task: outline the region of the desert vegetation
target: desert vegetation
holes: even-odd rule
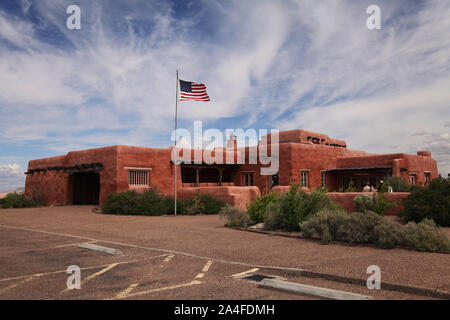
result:
[[[134,215],[162,215],[174,213],[174,198],[162,195],[157,189],[153,188],[140,194],[133,190],[119,193],[113,193],[109,194],[105,202],[101,207],[103,213],[111,214]],[[183,215],[210,214],[218,214],[221,208],[225,206],[225,202],[208,195],[204,195],[196,194],[192,199],[177,199],[177,213]]]
[[[370,244],[386,249],[397,247],[408,248],[422,251],[450,253],[450,241],[439,226],[448,226],[450,200],[448,183],[446,179],[439,178],[432,181],[429,188],[413,188],[411,195],[407,200],[401,216],[406,218],[407,224],[401,224],[383,216],[385,211],[398,205],[388,200],[384,192],[376,192],[374,196],[360,195],[355,197],[354,202],[358,212],[348,213],[338,204],[331,201],[323,189],[313,190],[309,193],[301,190],[298,184],[293,184],[286,193],[271,193],[261,196],[247,205],[247,212],[239,210],[228,205],[222,208],[221,216],[227,220],[227,225],[231,227],[245,227],[264,222],[263,228],[267,230],[300,231],[305,238],[318,238],[324,245],[334,241],[363,244]],[[391,182],[397,183],[396,188],[404,190],[403,181],[393,179]]]

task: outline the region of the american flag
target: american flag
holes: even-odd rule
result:
[[[210,101],[210,99],[206,91],[206,86],[203,84],[197,84],[197,83],[180,80],[180,100],[183,101],[191,100],[200,101]]]

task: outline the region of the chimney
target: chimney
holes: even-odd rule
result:
[[[230,149],[236,150],[237,149],[237,145],[236,136],[232,133],[231,133],[229,138],[227,142],[227,148]]]
[[[422,151],[417,151],[417,155],[427,157],[431,157],[431,152],[426,150]]]

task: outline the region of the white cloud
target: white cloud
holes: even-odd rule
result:
[[[32,4],[31,0],[22,0],[21,2],[23,14],[25,15],[29,12],[28,11],[32,5]]]
[[[155,1],[127,2],[116,1],[102,7],[100,2],[81,1],[82,30],[70,31],[65,26],[65,9],[70,2],[63,0],[33,2],[33,10],[42,14],[37,24],[19,19],[0,10],[0,42],[0,63],[0,143],[18,143],[38,141],[47,148],[62,153],[91,146],[117,144],[170,146],[170,134],[173,128],[175,71],[178,67],[182,79],[207,83],[211,103],[182,102],[179,109],[180,120],[215,120],[232,117],[240,119],[249,126],[277,125],[282,129],[302,128],[320,131],[346,140],[350,146],[374,152],[413,152],[419,148],[432,148],[442,172],[448,169],[449,156],[445,142],[433,145],[434,140],[448,133],[450,66],[450,3],[445,1],[429,1],[413,7],[406,1],[381,1],[382,30],[366,29],[366,8],[372,1],[203,1],[200,12],[175,17],[171,4]],[[49,28],[64,41],[57,45],[39,35],[40,30]],[[29,0],[22,0],[24,14],[29,8]],[[200,23],[207,25],[198,31]]]
[[[420,150],[432,150],[432,156],[437,160],[440,172],[446,176],[450,169],[450,142],[448,131],[444,129],[444,121],[449,115],[450,92],[446,89],[450,87],[450,79],[413,92],[403,92],[396,95],[377,96],[376,98],[369,98],[339,103],[303,110],[297,113],[293,119],[279,123],[280,127],[286,129],[301,127],[320,132],[327,132],[330,136],[346,139],[349,148],[365,150],[376,153],[395,153],[399,152],[414,153]]]
[[[24,185],[25,177],[24,172],[20,166],[20,165],[14,163],[12,164],[6,164],[0,165],[0,192],[8,191],[14,189],[18,187],[23,187]]]

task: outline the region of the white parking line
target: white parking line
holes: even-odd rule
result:
[[[233,277],[240,277],[248,274],[253,273],[259,270],[259,268],[254,268],[243,272],[231,275]]]
[[[29,277],[19,282],[13,284],[9,286],[2,289],[0,289],[0,294],[1,294],[9,290],[19,286],[34,279],[35,278],[39,276],[33,275],[33,276],[29,276]]]
[[[63,269],[65,270],[61,270],[49,272],[39,273],[26,275],[13,277],[0,279],[0,282],[15,280],[21,279],[29,277],[37,277],[61,273],[66,273],[68,269]],[[99,269],[97,268],[106,267],[110,265],[111,264],[104,264],[106,265],[101,265],[97,266],[80,268],[80,270]],[[138,260],[131,260],[133,261],[120,262],[117,264],[126,264],[131,263],[138,262]]]
[[[187,283],[179,284],[165,287],[142,291],[134,293],[130,293],[140,284],[138,283],[132,284],[126,289],[118,294],[113,298],[107,299],[109,300],[116,299],[120,299],[138,296],[138,295],[142,295],[168,290],[185,287],[191,286],[199,284],[202,284],[202,282],[196,279],[202,278],[208,271],[213,262],[212,260],[209,260],[204,266],[199,274],[191,281]]]
[[[118,265],[120,263],[114,263],[107,266],[107,267],[89,276],[80,283],[81,287],[82,286],[89,281],[102,274],[110,270]],[[62,294],[69,291],[71,289],[65,288],[67,289],[65,289],[58,293],[61,294]]]
[[[245,266],[252,267],[256,267],[260,269],[268,269],[286,271],[291,271],[296,272],[307,271],[306,269],[286,267],[258,265],[254,264],[237,261],[232,261],[202,256],[186,252],[159,248],[142,246],[119,242],[114,241],[104,240],[81,236],[68,234],[61,234],[42,230],[25,228],[11,226],[0,224],[0,228],[1,227],[20,230],[47,234],[59,236],[62,236],[101,242],[134,248],[162,252],[170,254],[181,255],[200,259],[205,260],[214,260],[212,261],[228,264]]]
[[[208,260],[208,261],[205,265],[202,270],[203,271],[199,273],[195,278],[196,279],[198,279],[203,278],[203,277],[205,274],[209,269],[213,262],[212,260]]]

